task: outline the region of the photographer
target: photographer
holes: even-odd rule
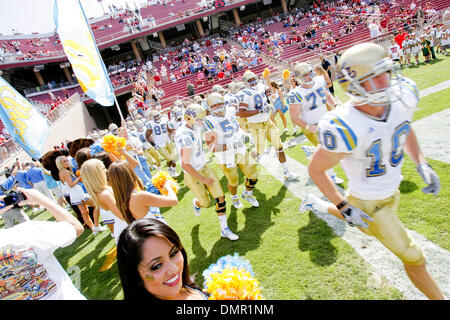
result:
[[[18,206],[29,205],[40,205],[50,212],[56,221],[30,221],[20,224],[8,229],[0,230],[0,250],[5,253],[2,260],[2,274],[0,274],[0,281],[4,284],[0,292],[0,299],[38,299],[61,300],[82,300],[86,299],[74,285],[66,272],[54,256],[54,251],[59,248],[69,246],[83,233],[84,229],[80,222],[66,210],[36,190],[19,188],[18,191],[24,194],[25,200],[19,202]],[[4,215],[13,208],[12,204],[0,209],[0,215]],[[8,277],[3,278],[4,274]]]
[[[0,182],[0,210],[3,211],[4,205],[3,199],[5,195],[9,194],[15,186],[17,182],[16,178],[19,168],[19,163],[20,162],[16,161],[11,169],[7,170],[8,176],[6,180]],[[14,221],[16,220],[20,223],[25,222],[30,220],[24,211],[20,208],[14,208],[11,206],[10,210],[6,210],[7,212],[0,216],[4,219],[5,228],[10,228],[14,226]]]

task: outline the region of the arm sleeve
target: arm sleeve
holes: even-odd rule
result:
[[[331,152],[342,153],[351,153],[355,150],[357,146],[358,140],[357,136],[354,131],[344,120],[339,117],[332,114],[328,114],[320,120],[318,124],[319,130],[319,136],[320,144],[327,150]]]
[[[30,233],[32,234],[38,244],[38,246],[44,250],[49,252],[52,254],[56,249],[66,247],[72,244],[76,239],[76,231],[74,226],[69,223],[65,221],[56,222],[54,221],[31,221],[30,224],[33,229]]]

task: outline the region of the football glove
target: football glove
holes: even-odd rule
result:
[[[416,166],[416,169],[424,181],[427,185],[427,187],[422,188],[422,192],[426,194],[433,193],[434,197],[435,196],[440,192],[441,186],[439,177],[428,163],[420,163],[420,164]]]
[[[355,207],[351,206],[350,206],[340,212],[350,226],[358,226],[363,228],[367,228],[368,227],[368,223],[363,220],[363,218],[366,220],[371,221],[375,221],[371,217],[361,210]]]

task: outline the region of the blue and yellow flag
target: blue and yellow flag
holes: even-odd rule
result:
[[[54,19],[57,32],[69,61],[81,87],[84,92],[102,106],[112,106],[114,103],[114,91],[106,70],[105,66],[99,52],[92,32],[84,13],[83,9],[79,0],[55,0],[54,13]]]
[[[21,95],[6,81],[0,76],[0,117],[9,134],[33,159],[38,159],[42,156],[41,152],[49,133],[49,128],[47,120],[34,106]]]

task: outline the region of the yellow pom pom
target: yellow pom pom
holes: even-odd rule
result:
[[[101,143],[101,147],[107,152],[109,152],[113,154],[118,158],[122,158],[122,155],[116,151],[118,145],[122,150],[126,145],[126,139],[122,137],[117,137],[111,134],[104,136]]]
[[[265,68],[262,74],[263,77],[267,79],[270,73],[270,70],[267,68]]]
[[[159,171],[157,174],[152,177],[152,182],[155,187],[160,191],[161,195],[167,195],[168,193],[164,186],[167,180],[173,181],[172,182],[172,188],[175,193],[178,193],[179,187],[178,183],[171,177],[167,171]]]
[[[251,276],[250,272],[234,267],[224,269],[221,273],[213,273],[206,283],[207,288],[206,292],[210,293],[209,300],[261,300],[262,298],[260,291],[259,282]]]
[[[289,70],[285,69],[282,74],[283,79],[285,80],[289,79],[290,74]]]

